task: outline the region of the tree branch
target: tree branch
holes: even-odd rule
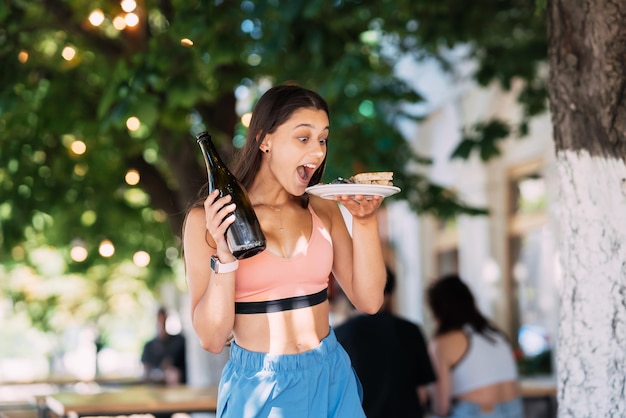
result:
[[[127,159],[129,166],[135,168],[140,174],[140,181],[139,185],[150,197],[152,207],[162,210],[167,213],[169,222],[171,229],[175,235],[180,237],[184,216],[184,208],[179,205],[180,198],[177,192],[171,190],[166,181],[159,171],[153,165],[148,163],[141,155],[138,155]]]

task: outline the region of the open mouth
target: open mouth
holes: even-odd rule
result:
[[[312,164],[303,164],[305,165],[298,166],[297,171],[299,176],[303,181],[308,182],[311,177],[317,168],[318,167]]]

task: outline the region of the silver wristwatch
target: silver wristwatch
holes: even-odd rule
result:
[[[217,274],[228,273],[237,270],[238,266],[238,261],[236,258],[234,261],[227,263],[221,263],[216,255],[212,255],[210,258],[210,268]]]

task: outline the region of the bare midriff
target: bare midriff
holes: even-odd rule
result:
[[[233,333],[237,345],[249,351],[276,354],[296,354],[308,351],[316,347],[329,333],[329,305],[326,301],[317,305],[305,308],[270,313],[250,314],[240,314],[236,315]]]
[[[456,399],[475,403],[481,405],[483,412],[489,412],[496,404],[510,401],[520,396],[518,383],[515,381],[508,381],[485,386],[456,396]]]

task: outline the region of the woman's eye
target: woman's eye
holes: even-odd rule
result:
[[[308,139],[308,137],[306,136],[300,136],[302,137],[298,137],[298,140],[302,142],[306,142]]]
[[[328,140],[326,139],[328,138],[323,138],[325,139],[320,139],[320,144],[326,145]]]

